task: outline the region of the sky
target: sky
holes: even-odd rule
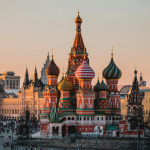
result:
[[[98,72],[101,79],[102,75],[102,72],[109,63],[111,58],[111,46],[113,46],[114,61],[118,67],[122,72],[122,76],[119,80],[119,85],[131,84],[134,77],[135,66],[138,72],[138,79],[141,71],[144,79],[147,81],[147,86],[150,86],[150,1],[148,0],[92,0],[16,0],[0,0],[0,73],[7,71],[14,71],[17,75],[21,76],[21,86],[24,79],[26,64],[28,68],[30,77],[32,78],[36,64],[39,78],[41,75],[41,71],[46,59],[48,51],[52,56],[52,47],[54,52],[54,61],[60,69],[59,79],[61,78],[63,67],[67,68],[68,63],[69,53],[73,44],[76,32],[76,28],[74,20],[77,16],[78,8],[79,7],[80,16],[83,21],[81,27],[81,31],[84,43],[88,53],[89,53],[90,65],[95,72],[95,77],[92,82],[93,86],[97,82]]]

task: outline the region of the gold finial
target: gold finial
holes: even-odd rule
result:
[[[55,112],[56,110],[56,104],[55,106]]]
[[[103,81],[103,77],[102,75],[102,79]]]
[[[54,103],[53,101],[53,105],[54,107]]]
[[[79,9],[78,11],[78,15],[76,19],[75,18],[75,23],[82,23],[82,20],[79,15]]]
[[[98,74],[98,81],[99,79],[99,72]]]
[[[52,49],[52,60],[53,58],[53,47]]]
[[[65,67],[65,71],[64,75],[65,73],[65,79],[67,75],[66,73],[66,69]]]
[[[111,58],[113,58],[113,45],[112,48]]]
[[[62,75],[64,78],[64,68],[63,66],[63,71]]]

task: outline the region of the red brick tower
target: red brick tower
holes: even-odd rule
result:
[[[76,111],[78,115],[94,115],[94,93],[91,85],[91,81],[95,76],[95,74],[93,70],[88,64],[85,58],[84,59],[84,60],[82,64],[80,65],[76,71],[75,75],[79,82],[79,91],[78,89],[76,96],[77,94],[77,107]]]
[[[55,63],[53,59],[53,54],[52,57],[52,61],[51,59],[50,63],[45,70],[47,78],[47,85],[46,85],[44,90],[43,92],[44,100],[44,104],[43,113],[47,113],[51,112],[51,110],[53,106],[53,103],[56,107],[58,106],[59,96],[58,86],[57,85],[59,73],[60,72],[58,67]]]
[[[109,105],[111,109],[111,111],[112,113],[121,114],[120,103],[120,94],[118,90],[118,86],[117,86],[119,78],[120,78],[122,73],[121,72],[120,70],[116,65],[113,59],[113,52],[111,55],[111,60],[109,64],[103,71],[103,76],[106,80],[108,87],[107,97],[109,101]]]
[[[125,121],[123,121],[119,123],[119,127],[122,132],[125,136],[134,136],[139,135],[143,136],[144,135],[143,126],[144,119],[143,115],[143,111],[142,98],[140,93],[139,86],[137,78],[137,72],[135,69],[134,74],[135,74],[133,84],[132,82],[132,87],[130,95],[127,96],[128,98],[127,110],[127,114],[125,118]]]
[[[88,56],[88,52],[87,54],[86,49],[84,45],[81,33],[81,26],[82,20],[79,15],[79,11],[78,14],[78,15],[76,19],[75,18],[76,28],[76,34],[73,46],[71,49],[71,52],[69,54],[68,66],[67,73],[67,77],[68,81],[70,81],[72,83],[73,87],[73,89],[70,94],[72,102],[73,102],[74,106],[76,106],[76,91],[78,90],[79,86],[78,80],[77,80],[75,76],[75,72],[77,69],[81,64],[84,58],[84,50],[85,52],[85,56],[88,63],[89,63]]]

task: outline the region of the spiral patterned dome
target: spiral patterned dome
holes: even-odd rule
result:
[[[76,78],[79,79],[91,79],[95,77],[95,72],[93,70],[88,64],[85,58],[84,59],[82,63],[78,68],[75,73]]]
[[[73,89],[73,85],[68,81],[66,77],[65,77],[62,82],[59,83],[58,88],[60,91],[71,91]]]
[[[93,87],[94,92],[95,91],[96,92],[100,91],[100,83],[98,78],[97,84]]]
[[[60,71],[58,67],[55,63],[53,59],[53,56],[51,61],[45,70],[46,75],[54,75],[58,76]]]
[[[100,84],[100,91],[107,91],[108,90],[108,86],[104,83],[103,78]]]
[[[122,74],[120,70],[116,65],[114,62],[113,58],[113,54],[111,54],[112,56],[111,55],[111,60],[109,64],[103,71],[103,77],[106,79],[119,79],[120,78]]]

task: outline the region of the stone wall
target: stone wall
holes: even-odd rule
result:
[[[73,148],[77,148],[77,144],[81,144],[80,148],[96,149],[95,148],[96,144],[99,150],[100,149],[104,149],[121,150],[137,150],[137,141],[136,139],[132,139],[132,140],[128,138],[129,139],[117,139],[113,138],[115,139],[73,139],[75,140],[67,139],[53,139],[37,141],[32,140],[30,143],[32,144],[30,145],[36,145],[41,146],[39,145],[46,147],[56,147]],[[150,150],[150,139],[142,139],[138,141],[139,145],[138,143],[139,150]],[[28,143],[27,140],[26,143]]]

